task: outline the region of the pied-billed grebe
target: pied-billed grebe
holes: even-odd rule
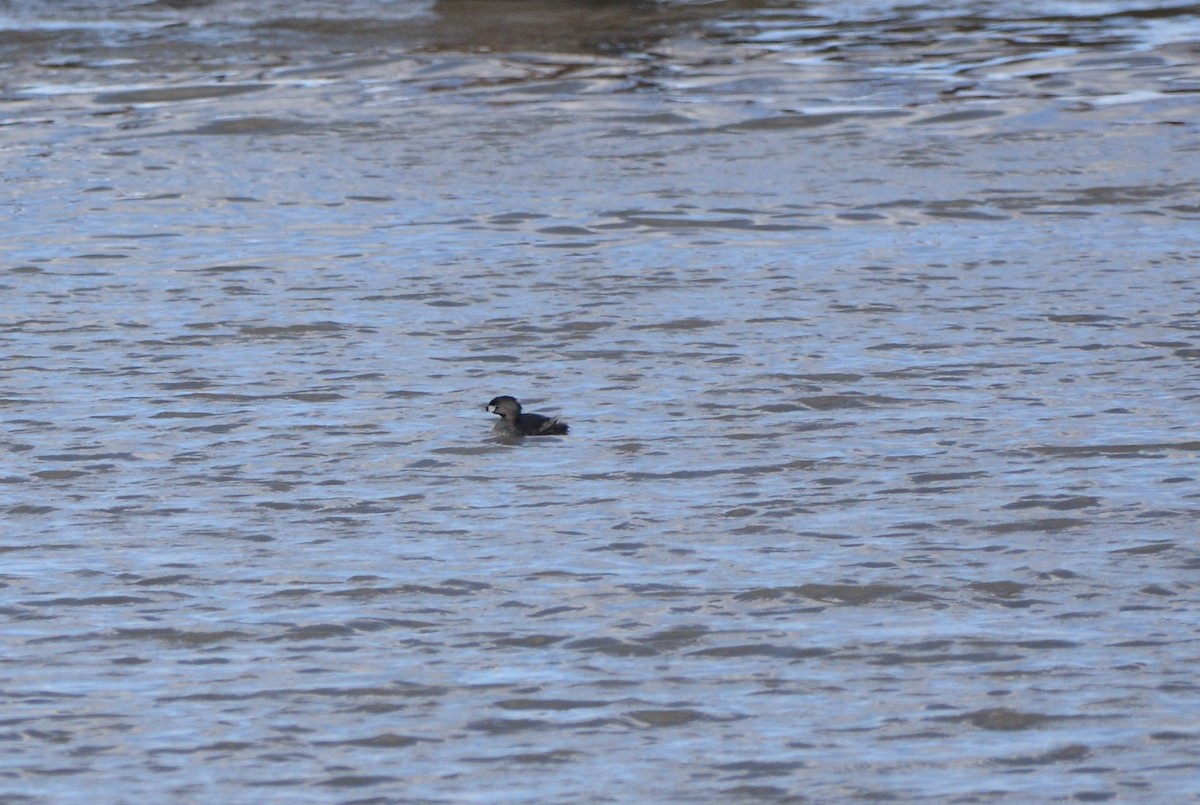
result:
[[[555,417],[549,417],[539,414],[523,413],[520,403],[513,397],[505,395],[493,398],[486,406],[486,410],[497,415],[502,419],[493,426],[493,433],[502,436],[514,437],[546,435],[564,435],[568,433],[568,425]]]

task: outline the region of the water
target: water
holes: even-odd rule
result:
[[[0,793],[5,802],[350,802],[1195,801],[1200,766],[1196,471],[1200,341],[1196,8],[1112,3],[590,4],[450,0],[440,3],[2,3],[0,145],[5,193],[0,466],[3,747]],[[496,443],[483,404],[503,392],[572,423],[570,437]]]

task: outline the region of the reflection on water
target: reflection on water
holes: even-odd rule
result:
[[[733,3],[211,3],[6,3],[0,6],[6,236],[0,436],[6,727],[2,798],[75,803],[98,787],[120,800],[284,797],[290,801],[841,801],[858,799],[1176,801],[1194,793],[1195,759],[1197,344],[1197,13],[1186,5],[967,3],[953,5]],[[570,437],[497,443],[483,403],[501,393],[571,421]]]

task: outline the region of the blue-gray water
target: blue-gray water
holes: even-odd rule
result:
[[[0,2],[0,145],[4,230],[0,283],[0,614],[0,801],[16,803],[253,802],[1195,802],[1200,788],[1200,501],[1196,465],[1200,444],[1200,9],[1184,4],[1097,2],[827,3],[307,2],[10,2]],[[503,392],[572,423],[570,437],[497,443],[484,403]]]

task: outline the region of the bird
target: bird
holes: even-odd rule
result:
[[[561,421],[556,417],[550,417],[533,413],[522,413],[522,407],[518,400],[511,396],[505,395],[493,398],[486,406],[486,410],[500,417],[500,421],[495,424],[492,432],[498,436],[515,437],[549,435],[564,435],[568,433],[569,428],[567,423]]]

